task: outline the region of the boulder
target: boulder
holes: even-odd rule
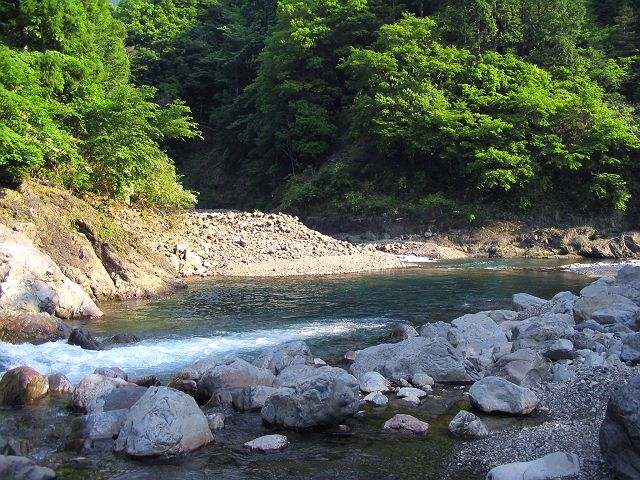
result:
[[[510,351],[511,347],[507,338],[504,332],[493,319],[486,315],[481,313],[470,314],[457,318],[452,321],[452,327],[449,332],[447,337],[449,341],[464,358],[471,359],[484,368],[488,367],[493,361],[493,357],[494,351],[504,348]]]
[[[260,385],[245,387],[233,391],[231,403],[236,410],[243,411],[260,410],[264,405],[268,398],[277,393],[287,393],[291,390],[287,388],[277,388]],[[225,404],[223,400],[220,404]]]
[[[612,324],[619,323],[634,328],[640,318],[640,308],[635,302],[624,296],[613,293],[600,293],[587,296],[582,296],[575,302],[574,309],[574,314],[577,319],[583,321],[593,320],[600,324]]]
[[[302,430],[320,426],[325,426],[335,424],[358,412],[361,405],[358,382],[356,378],[339,368],[326,366],[327,367],[312,368],[304,378],[297,375],[290,375],[285,385],[292,389],[287,393],[278,393],[268,398],[261,412],[261,416],[266,423],[276,426]],[[287,370],[294,369],[301,366],[294,366],[282,371],[281,376],[286,374]]]
[[[424,324],[420,329],[420,336],[427,338],[439,338],[446,339],[448,336],[448,334],[452,327],[451,324],[440,321],[437,322]]]
[[[382,428],[386,431],[405,433],[422,436],[426,435],[429,430],[429,424],[418,419],[410,415],[402,414],[397,414],[385,422]]]
[[[510,310],[490,310],[484,311],[478,313],[488,316],[498,324],[502,324],[503,322],[510,321],[516,321],[518,315],[516,311]]]
[[[369,347],[359,351],[351,367],[351,371],[355,376],[360,376],[367,372],[376,371],[387,378],[396,379],[402,378],[407,379],[418,373],[425,373],[432,377],[436,382],[451,383],[469,383],[477,378],[477,372],[445,339],[439,338],[414,337],[398,343],[385,344]]]
[[[48,376],[49,393],[53,395],[70,395],[74,392],[74,387],[73,385],[66,376],[60,373],[55,373]]]
[[[412,376],[411,380],[411,384],[417,387],[427,391],[431,389],[435,383],[433,378],[427,374],[421,373],[417,373]]]
[[[419,397],[415,395],[409,395],[407,396],[400,397],[394,402],[401,407],[414,408],[420,405],[421,401]]]
[[[182,392],[166,387],[150,387],[147,391],[130,409],[124,424],[117,438],[115,446],[116,451],[123,452],[132,457],[174,456],[190,452],[210,443],[213,439],[207,419],[192,397]]]
[[[260,437],[245,443],[244,447],[250,451],[271,452],[281,451],[285,449],[290,445],[287,437],[283,435],[274,434]]]
[[[121,369],[117,367],[100,367],[94,370],[94,374],[98,374],[110,378],[118,378],[126,381],[130,381],[129,380],[128,374]]]
[[[103,350],[104,348],[102,344],[97,340],[88,332],[86,330],[75,328],[71,332],[67,341],[68,344],[78,346],[86,350]]]
[[[461,410],[451,421],[448,427],[448,430],[452,436],[460,438],[480,438],[488,435],[489,433],[483,422],[474,414],[465,410]]]
[[[30,459],[19,456],[8,456],[0,455],[0,478],[10,480],[48,480],[56,478],[56,473],[49,468],[39,466]]]
[[[640,478],[640,376],[636,376],[626,384],[619,387],[611,394],[607,407],[605,418],[601,426],[599,436],[600,448],[602,455],[606,462],[613,470],[618,478],[622,480],[636,480]]]
[[[365,402],[367,402],[380,407],[387,405],[389,401],[388,397],[383,394],[379,391],[377,391],[370,393],[364,397]]]
[[[552,341],[546,344],[545,349],[543,353],[545,357],[549,358],[550,360],[555,361],[574,358],[575,355],[573,342],[565,338]]]
[[[536,350],[546,351],[550,343],[560,339],[572,339],[575,333],[573,326],[575,322],[570,314],[556,314],[550,313],[527,319],[522,328],[517,328],[517,332],[513,344],[513,349],[517,350],[525,348],[530,348]]]
[[[197,388],[198,396],[203,399],[210,399],[214,394],[220,397],[228,394],[229,398],[232,390],[252,386],[272,386],[275,379],[273,373],[269,370],[257,367],[239,358],[231,358],[223,361],[204,373],[197,382]]]
[[[69,336],[71,329],[61,320],[47,313],[19,313],[2,311],[0,314],[0,341],[16,344],[28,343],[39,344],[58,340],[65,339]]]
[[[561,452],[555,452],[547,455],[539,459],[529,462],[519,462],[507,464],[496,467],[489,471],[486,480],[556,480],[572,478],[578,476],[580,472],[580,463],[577,455]]]
[[[514,306],[516,311],[524,311],[537,308],[543,307],[548,305],[549,301],[543,299],[526,293],[517,293],[512,296],[512,302]]]
[[[86,291],[63,274],[59,267],[51,258],[36,247],[31,240],[22,233],[10,229],[0,224],[0,268],[1,272],[0,291],[0,310],[27,313],[49,313],[63,319],[99,317],[103,314]]]
[[[491,369],[491,375],[503,378],[517,385],[531,387],[538,386],[545,382],[549,377],[550,363],[538,352],[528,348],[515,351],[500,358]]]
[[[628,362],[634,364],[640,363],[640,332],[627,334],[622,340],[622,349],[620,355],[620,360],[624,362]]]
[[[49,385],[48,378],[42,375],[30,367],[23,366],[12,369],[5,373],[0,381],[0,406],[19,407],[32,404],[36,402],[47,395],[49,391]]]
[[[483,412],[488,413],[496,413],[522,415],[527,415],[534,411],[538,405],[539,401],[535,394],[527,388],[519,386],[499,377],[491,376],[486,377],[472,385],[469,391],[469,397],[472,405]]]
[[[417,330],[411,325],[407,323],[397,323],[393,325],[393,326],[390,338],[393,341],[402,341],[412,337],[415,337],[419,335]]]
[[[359,377],[359,383],[361,391],[366,393],[377,392],[385,392],[390,391],[391,383],[378,372],[367,372]]]
[[[256,358],[252,363],[259,368],[269,370],[276,375],[286,368],[292,365],[299,364],[314,365],[314,358],[310,351],[309,347],[302,341],[293,341],[276,346],[269,349]]]
[[[86,451],[101,446],[112,448],[114,440],[118,435],[125,422],[128,415],[128,409],[122,409],[96,413],[74,418],[72,422],[70,439],[67,446],[78,451]]]
[[[75,410],[84,413],[94,413],[122,408],[127,408],[132,405],[126,405],[133,400],[133,404],[144,392],[144,388],[130,383],[118,378],[111,378],[96,374],[90,374],[82,379],[75,389],[72,398],[72,405]],[[115,390],[124,389],[128,390],[127,392],[111,394]]]

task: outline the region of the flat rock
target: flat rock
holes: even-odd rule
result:
[[[382,428],[386,431],[390,431],[402,433],[407,433],[422,436],[427,434],[429,430],[429,424],[418,419],[410,415],[404,414],[397,414],[385,422]]]
[[[287,436],[274,434],[275,435],[268,435],[260,437],[245,443],[244,447],[251,451],[270,452],[282,451],[290,446]]]
[[[469,391],[469,397],[473,406],[486,413],[495,413],[521,415],[527,415],[534,411],[538,405],[539,401],[535,394],[527,388],[516,385],[502,378],[493,376],[494,377],[486,377],[472,385]]]
[[[561,452],[555,452],[547,455],[539,459],[529,462],[521,462],[506,464],[493,468],[487,475],[486,480],[553,480],[568,479],[573,477],[577,477],[580,472],[580,463],[577,455]]]
[[[478,377],[472,366],[444,339],[437,338],[413,337],[407,340],[397,343],[372,346],[359,351],[351,367],[351,371],[354,375],[359,376],[371,371],[376,371],[388,378],[396,379],[401,378],[407,379],[418,373],[425,373],[432,377],[435,381],[445,383],[469,383]]]

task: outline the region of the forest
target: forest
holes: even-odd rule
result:
[[[561,212],[638,217],[640,142],[637,111],[640,95],[640,0],[119,0],[11,0],[0,3],[0,172],[3,183],[14,184],[31,175],[60,183],[78,192],[96,192],[124,200],[164,205],[279,209],[294,213],[326,212],[361,215],[434,213],[470,221],[499,210],[525,216],[532,212]]]

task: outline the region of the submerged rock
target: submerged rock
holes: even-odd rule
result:
[[[173,389],[166,387],[151,387],[131,408],[116,441],[115,450],[123,452],[132,457],[172,456],[187,453],[197,449],[213,441],[213,437],[210,430],[207,419],[192,397]]]
[[[36,402],[47,395],[49,391],[49,383],[48,378],[31,368],[26,366],[12,369],[6,372],[0,381],[0,405],[14,407],[19,407],[32,404]]]
[[[361,405],[358,382],[356,378],[339,368],[333,367],[326,367],[314,368],[297,365],[284,370],[280,375],[278,384],[292,389],[287,393],[278,393],[268,398],[261,412],[261,416],[266,423],[280,427],[296,429],[304,429],[335,424],[358,412]],[[286,378],[280,380],[281,375]]]
[[[451,421],[448,427],[448,430],[452,436],[463,438],[480,438],[488,435],[489,433],[482,420],[472,413],[464,410],[461,410]]]
[[[268,435],[257,438],[244,444],[244,447],[251,451],[270,452],[281,451],[289,447],[289,442],[287,436],[274,434],[275,435]]]
[[[499,377],[486,377],[472,385],[469,391],[470,400],[473,406],[486,413],[499,413],[521,415],[527,415],[534,411],[538,405],[538,399],[534,393],[527,388],[519,386]]]
[[[410,415],[402,414],[397,414],[385,422],[382,428],[386,431],[392,431],[402,433],[406,433],[423,436],[427,434],[429,430],[429,424],[418,419]]]
[[[86,330],[75,328],[71,332],[67,341],[68,344],[78,346],[86,350],[102,350],[104,349],[103,345],[88,332]]]
[[[502,465],[494,468],[487,475],[486,480],[557,480],[575,477],[580,473],[580,463],[577,455],[561,452],[555,452],[547,455],[539,459],[529,462],[519,462]]]
[[[354,362],[351,366],[351,371],[355,376],[360,376],[367,372],[376,371],[388,378],[397,379],[401,378],[408,379],[419,373],[426,373],[438,382],[461,383],[471,383],[478,375],[473,369],[454,349],[446,340],[439,338],[414,337],[398,343],[373,346],[359,351]]]
[[[607,463],[614,471],[617,477],[623,480],[635,480],[640,479],[640,443],[638,439],[640,430],[640,376],[632,378],[626,385],[620,386],[611,396],[608,403],[605,418],[600,429],[599,437],[600,447],[603,457]]]
[[[25,457],[17,456],[10,456],[0,455],[0,478],[10,480],[48,480],[56,478],[56,473],[52,470],[46,467],[41,467],[36,464],[32,460]]]

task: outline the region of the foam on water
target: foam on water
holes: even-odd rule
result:
[[[73,382],[77,382],[98,367],[120,367],[132,376],[150,374],[167,375],[208,356],[215,355],[223,356],[232,354],[250,352],[266,347],[294,340],[303,340],[308,338],[346,335],[357,330],[371,330],[383,328],[391,322],[384,318],[369,318],[356,320],[344,319],[327,322],[317,322],[295,325],[286,329],[261,330],[239,333],[230,333],[208,337],[198,337],[151,339],[134,344],[101,351],[92,351],[68,344],[64,341],[51,342],[40,345],[25,344],[17,345],[0,342],[0,369],[5,370],[19,366],[28,365],[43,374],[58,372],[63,373]]]

